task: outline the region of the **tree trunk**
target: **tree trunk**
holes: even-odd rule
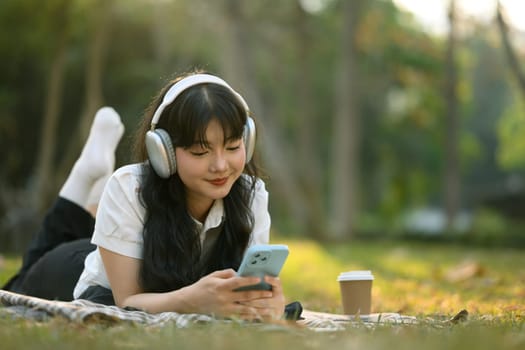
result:
[[[309,235],[317,239],[323,239],[326,234],[325,225],[325,217],[326,213],[323,207],[322,175],[321,170],[322,168],[318,145],[319,141],[314,102],[314,96],[310,62],[312,43],[309,18],[297,1],[295,14],[296,18],[297,52],[298,71],[296,73],[295,89],[298,93],[296,111],[299,138],[297,147],[298,153],[297,175],[303,192],[307,213],[305,222]]]
[[[69,29],[68,20],[70,2],[66,0],[58,8],[56,20],[62,23],[61,29],[56,51],[50,67],[45,108],[41,130],[40,143],[36,163],[36,169],[34,189],[32,194],[34,206],[38,213],[44,211],[50,201],[51,195],[55,189],[54,186],[54,175],[51,174],[56,146],[56,136],[57,128],[61,107],[63,88],[65,75],[65,66],[67,45],[69,34]]]
[[[449,25],[450,25],[446,57],[447,77],[445,94],[447,106],[447,113],[445,117],[445,150],[444,187],[446,220],[447,230],[453,230],[453,224],[458,212],[460,204],[460,181],[458,147],[458,124],[456,87],[457,83],[457,77],[455,61],[456,31],[456,17],[455,0],[451,0],[449,11]]]
[[[171,13],[166,10],[166,3],[157,1],[150,4],[153,8],[152,38],[155,60],[159,67],[159,71],[166,72],[169,70],[171,57],[170,56],[170,36],[168,32],[169,26],[165,25],[171,20]]]
[[[97,0],[92,8],[93,10],[90,16],[91,22],[91,31],[93,34],[89,42],[88,57],[85,73],[85,103],[79,119],[78,126],[71,138],[67,151],[60,164],[59,170],[57,187],[62,183],[79,155],[83,145],[89,133],[90,128],[96,112],[103,105],[103,84],[102,80],[104,69],[104,60],[106,56],[110,34],[110,20],[112,12],[112,1],[108,0]]]
[[[519,62],[516,54],[511,44],[510,40],[508,36],[508,28],[503,16],[500,2],[498,0],[497,11],[497,20],[501,38],[506,54],[512,74],[516,79],[520,89],[523,98],[525,101],[525,73],[521,70]]]
[[[357,208],[359,173],[358,169],[359,163],[360,123],[358,112],[359,90],[357,84],[359,80],[358,76],[355,40],[358,21],[363,1],[342,1],[343,27],[341,35],[341,57],[340,66],[336,73],[335,115],[333,129],[332,159],[333,173],[331,195],[331,216],[330,235],[332,239],[342,240],[352,237]]]

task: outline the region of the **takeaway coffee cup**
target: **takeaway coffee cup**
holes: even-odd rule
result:
[[[371,311],[371,297],[372,283],[374,278],[370,270],[363,270],[361,271],[349,271],[340,273],[337,280],[339,282],[344,313],[348,315],[369,315]]]

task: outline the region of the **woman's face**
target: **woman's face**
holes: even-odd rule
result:
[[[244,143],[241,139],[224,140],[224,132],[217,119],[212,119],[206,129],[207,148],[197,143],[187,148],[176,147],[175,151],[178,175],[186,187],[187,203],[190,213],[195,219],[202,221],[206,215],[214,200],[224,198],[230,191],[233,184],[243,172],[246,157]]]

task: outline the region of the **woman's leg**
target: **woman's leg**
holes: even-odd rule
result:
[[[51,251],[56,247],[63,243],[85,238],[91,237],[94,226],[94,219],[86,210],[74,203],[66,199],[59,197],[47,213],[39,230],[31,242],[23,257],[23,264],[17,275],[10,279],[3,289],[25,294],[22,285],[28,272],[46,253]]]
[[[111,107],[104,107],[99,110],[95,116],[89,135],[80,156],[74,165],[68,177],[62,187],[59,193],[60,197],[65,198],[73,202],[87,210],[90,204],[99,200],[103,189],[100,183],[104,184],[113,171],[115,163],[115,150],[122,136],[124,129],[119,116]]]
[[[17,284],[17,290],[12,290],[18,293],[51,300],[69,301],[73,300],[73,291],[75,286],[84,267],[84,261],[87,255],[97,247],[90,243],[90,238],[83,238],[61,244],[46,253],[37,261],[30,268],[22,277]]]
[[[99,110],[94,119],[89,136],[79,157],[72,169],[60,192],[59,197],[47,214],[40,229],[34,238],[24,256],[22,268],[2,289],[33,295],[27,291],[37,288],[31,283],[43,282],[41,284],[48,284],[47,280],[52,280],[56,276],[50,276],[55,270],[51,267],[58,266],[59,255],[52,255],[53,259],[42,259],[49,253],[61,244],[84,238],[90,238],[93,232],[94,222],[93,216],[88,211],[90,205],[99,200],[103,187],[99,184],[104,183],[114,170],[115,151],[124,129],[119,116],[112,108],[106,107]],[[65,254],[62,260],[62,266],[67,267],[70,262],[71,254]],[[49,268],[42,266],[37,267],[41,274],[29,272],[35,267],[38,261],[40,265],[50,263]],[[86,251],[83,247],[80,251]],[[75,246],[71,248],[79,248]]]

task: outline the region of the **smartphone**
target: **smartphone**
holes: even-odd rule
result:
[[[259,244],[249,247],[246,252],[236,275],[243,276],[255,276],[261,278],[261,282],[257,284],[243,287],[236,289],[237,291],[244,290],[271,290],[271,285],[263,281],[264,276],[269,275],[274,277],[278,276],[284,264],[289,253],[288,247],[286,245],[276,244]]]

